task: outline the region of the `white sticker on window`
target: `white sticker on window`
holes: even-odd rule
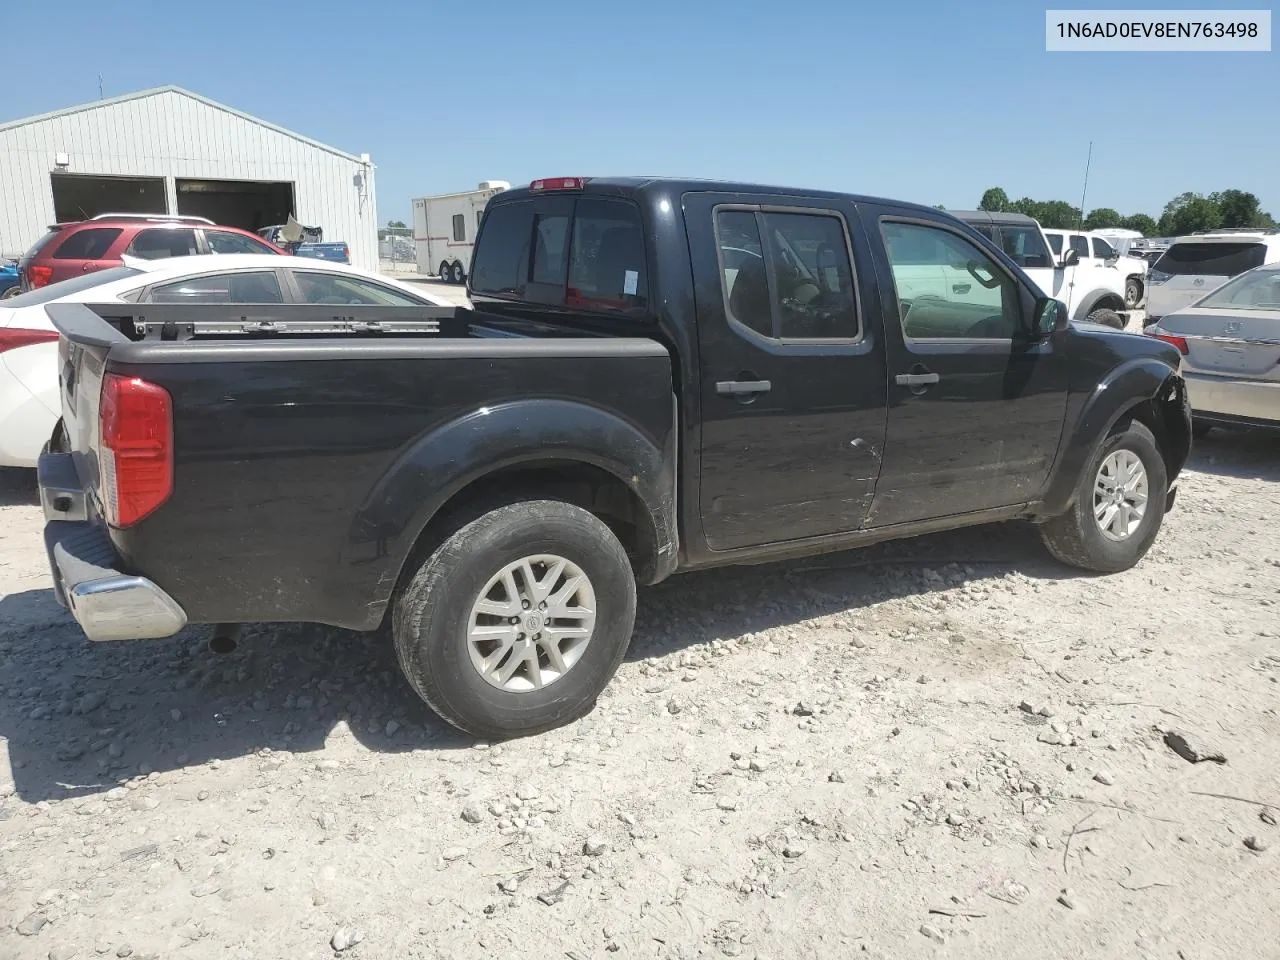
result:
[[[628,270],[624,273],[623,295],[636,296],[638,287],[638,271]]]

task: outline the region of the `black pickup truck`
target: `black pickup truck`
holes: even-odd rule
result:
[[[471,309],[260,305],[52,304],[46,308],[61,334],[64,438],[39,463],[47,542],[58,595],[93,640],[172,636],[187,624],[303,620],[368,631],[387,623],[409,684],[447,721],[484,738],[540,732],[585,714],[622,659],[634,625],[635,587],[690,569],[791,557],[1016,517],[1037,524],[1056,558],[1089,571],[1122,571],[1139,561],[1156,537],[1190,446],[1190,417],[1175,348],[1156,340],[1071,321],[996,247],[957,219],[927,207],[836,193],[681,180],[555,178],[495,196],[484,214],[469,280]]]

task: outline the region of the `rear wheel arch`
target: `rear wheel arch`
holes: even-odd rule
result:
[[[1083,320],[1097,309],[1108,309],[1120,312],[1126,310],[1123,296],[1108,290],[1095,290],[1081,300],[1072,319]]]

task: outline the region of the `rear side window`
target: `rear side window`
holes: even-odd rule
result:
[[[1171,275],[1200,275],[1233,276],[1263,264],[1265,260],[1265,244],[1255,243],[1200,243],[1174,243],[1153,265],[1152,270]]]
[[[196,255],[198,251],[194,229],[157,228],[140,231],[134,238],[126,252],[130,255],[144,259],[160,259]]]
[[[88,228],[73,232],[59,245],[53,255],[54,259],[93,260],[102,259],[122,232],[119,228]]]
[[[852,265],[843,220],[838,214],[751,209],[721,209],[716,211],[716,225],[726,309],[731,321],[759,335],[782,341],[853,340],[860,335]]]
[[[275,272],[263,271],[209,275],[184,279],[156,286],[148,293],[148,301],[154,303],[247,304],[276,304],[284,302]]]

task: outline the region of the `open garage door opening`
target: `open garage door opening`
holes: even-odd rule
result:
[[[175,179],[178,214],[205,217],[220,225],[232,226],[255,232],[262,227],[285,223],[288,217],[294,210],[294,184],[290,182],[277,182],[195,179]]]
[[[167,214],[164,178],[122,177],[53,173],[51,179],[55,218],[60,223],[84,220],[106,213]]]

